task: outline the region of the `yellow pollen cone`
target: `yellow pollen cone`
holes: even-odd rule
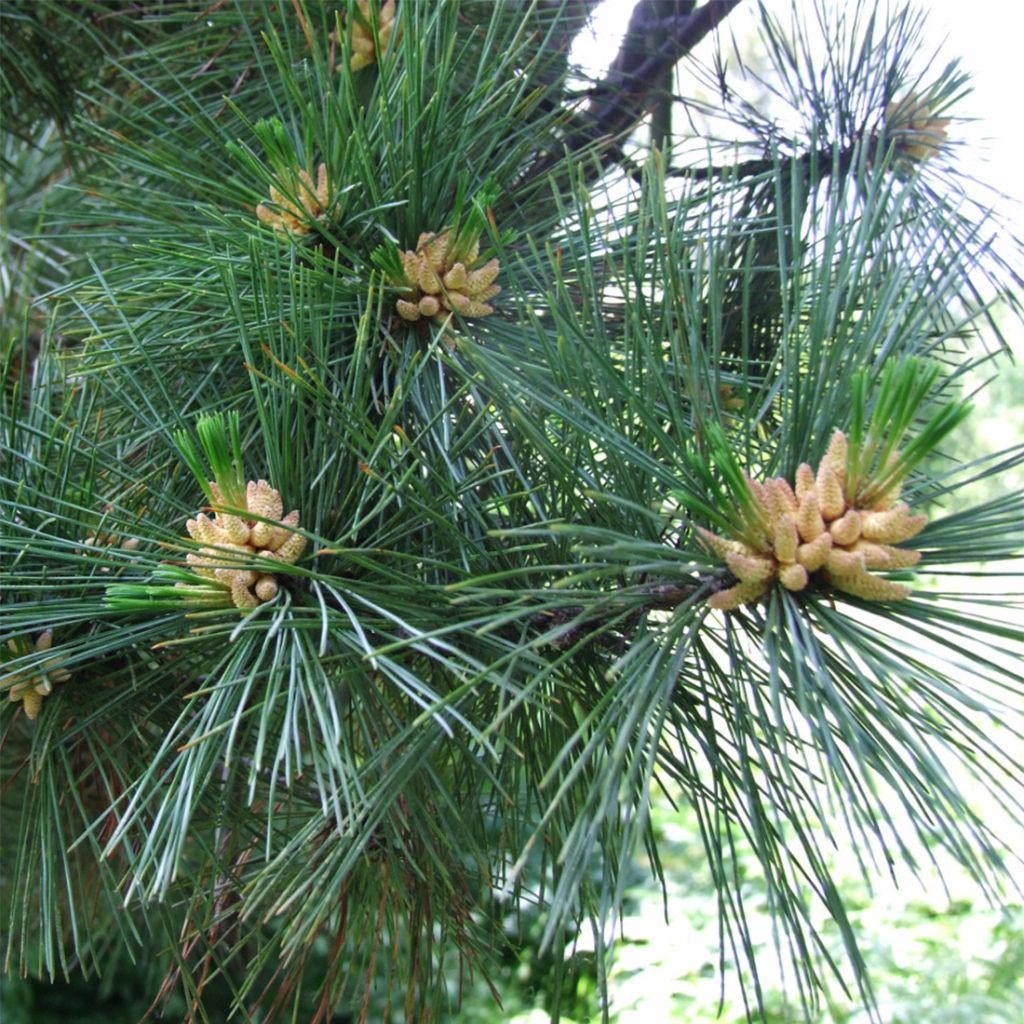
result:
[[[839,480],[831,466],[827,463],[823,463],[819,468],[816,481],[816,485],[819,497],[819,505],[823,519],[827,522],[837,519],[842,515],[846,508],[846,502]]]
[[[768,590],[768,582],[755,583],[740,582],[732,587],[718,592],[710,596],[707,602],[710,607],[723,611],[728,611],[737,609],[743,605],[753,603]]]
[[[809,581],[809,576],[805,567],[799,564],[791,564],[781,568],[779,572],[779,579],[783,586],[792,591],[799,591],[805,589]]]
[[[729,568],[742,582],[757,583],[770,580],[775,573],[776,567],[774,561],[768,558],[760,556],[748,556],[730,552],[724,558]]]
[[[781,562],[790,563],[795,562],[799,540],[797,527],[792,517],[788,514],[784,514],[775,519],[773,533],[773,544],[775,557]]]
[[[868,600],[883,601],[895,601],[902,600],[910,596],[911,592],[908,587],[862,571],[856,574],[837,576],[829,574],[828,579],[836,589]]]
[[[832,549],[833,541],[831,534],[827,532],[823,532],[813,541],[798,546],[796,560],[810,572],[816,571],[824,566]]]
[[[848,509],[841,517],[833,521],[828,528],[835,544],[842,546],[851,545],[861,536],[861,515],[856,509]]]

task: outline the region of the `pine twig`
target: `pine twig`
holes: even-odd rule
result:
[[[590,104],[581,116],[582,123],[565,140],[562,152],[545,156],[524,176],[529,179],[542,175],[563,159],[565,152],[578,153],[600,142],[608,142],[596,164],[602,169],[621,160],[621,151],[613,143],[624,136],[663,96],[665,78],[673,67],[738,6],[741,0],[710,0],[698,9],[695,0],[641,0],[635,7],[621,47],[604,80],[592,90]]]

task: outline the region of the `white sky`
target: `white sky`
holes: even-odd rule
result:
[[[928,8],[928,46],[939,50],[936,68],[957,57],[963,68],[973,76],[974,92],[955,109],[957,116],[978,119],[976,124],[957,125],[950,131],[971,142],[958,153],[966,172],[1015,200],[1000,207],[1017,235],[1024,236],[1024,46],[1024,0],[918,0],[918,6]],[[595,72],[606,66],[614,56],[635,0],[605,0],[595,16],[595,37],[573,54]],[[746,0],[724,23],[739,35],[744,19],[749,24],[756,14],[755,0]],[[790,0],[766,0],[766,6],[782,14],[790,10]],[[798,0],[810,12],[812,0]],[[849,0],[825,0],[839,5]]]

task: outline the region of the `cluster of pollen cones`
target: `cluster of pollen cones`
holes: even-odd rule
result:
[[[747,478],[760,518],[743,540],[726,539],[698,526],[697,531],[704,544],[722,559],[739,582],[712,595],[707,602],[714,608],[728,611],[755,602],[777,582],[790,591],[802,591],[814,581],[867,600],[894,601],[907,597],[911,591],[905,585],[877,576],[868,570],[897,570],[915,566],[921,557],[918,551],[893,546],[916,536],[928,522],[925,515],[912,515],[906,503],[899,501],[899,484],[894,484],[882,493],[861,488],[862,493],[872,494],[869,505],[846,493],[847,439],[840,431],[835,433],[816,473],[806,462],[798,468],[794,489],[783,477],[760,483]]]
[[[242,609],[251,608],[276,597],[278,584],[273,572],[264,567],[252,567],[256,558],[288,564],[295,563],[306,546],[306,538],[293,530],[300,523],[297,509],[284,516],[281,494],[264,480],[246,484],[246,509],[252,518],[216,511],[212,519],[201,513],[186,523],[189,536],[205,547],[186,556],[189,566],[198,574],[228,586],[233,604]],[[215,483],[210,483],[216,503],[224,505],[223,496]]]
[[[918,162],[924,162],[938,155],[945,142],[950,119],[934,116],[928,103],[911,94],[898,101],[889,102],[885,110],[885,122],[888,133],[892,136],[897,152]]]
[[[353,72],[369,66],[376,62],[381,54],[387,51],[396,27],[396,0],[386,0],[380,7],[377,35],[375,40],[372,24],[373,13],[371,9],[370,0],[357,0],[360,16],[354,19],[351,32],[352,50],[349,65]],[[381,45],[378,53],[377,39]]]
[[[401,252],[404,280],[395,283],[409,290],[397,300],[397,310],[400,316],[409,321],[416,321],[423,317],[443,320],[453,311],[464,317],[483,317],[493,313],[493,307],[487,302],[502,290],[495,282],[500,269],[500,262],[495,257],[478,268],[479,242],[475,242],[459,259],[452,259],[450,231],[436,235],[427,233],[419,235],[415,251]]]
[[[331,205],[331,191],[325,164],[320,163],[317,173],[317,180],[315,186],[310,174],[306,170],[297,168],[289,181],[284,182],[279,175],[278,180],[284,190],[270,186],[270,203],[261,203],[256,207],[257,219],[278,231],[294,234],[307,234],[326,213]]]
[[[60,667],[63,659],[56,657],[4,678],[12,684],[8,691],[10,701],[21,701],[25,713],[30,720],[38,716],[44,697],[52,692],[53,684],[66,681],[71,677],[71,673]],[[28,639],[23,637],[9,640],[6,645],[16,658],[34,652],[43,652],[51,650],[53,635],[52,629],[47,629],[37,639],[33,647]]]

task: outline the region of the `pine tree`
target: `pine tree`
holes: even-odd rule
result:
[[[855,850],[866,876],[952,854],[995,899],[1010,882],[1006,849],[962,792],[973,778],[1019,815],[999,724],[1019,729],[1021,630],[1006,599],[968,602],[944,581],[1019,554],[1022,493],[971,504],[971,482],[1019,468],[1024,445],[955,462],[943,448],[968,413],[967,372],[1005,347],[989,309],[1020,283],[990,243],[998,227],[956,173],[956,102],[968,85],[954,63],[937,71],[921,60],[921,14],[823,11],[806,21],[758,9],[758,69],[687,61],[681,80],[713,97],[684,138],[673,137],[672,69],[738,5],[732,0],[639,2],[615,65],[589,85],[574,75],[567,53],[594,3],[383,0],[108,3],[7,0],[2,8],[6,165],[1,462],[5,968],[42,977],[98,973],[115,956],[150,959],[164,973],[153,1006],[179,997],[188,1020],[215,1020],[209,993],[226,989],[239,1020],[329,1020],[337,1009],[365,1018],[447,1020],[460,1000],[451,978],[488,978],[505,942],[505,920],[536,906],[558,971],[581,928],[592,931],[602,971],[611,953],[628,867],[638,849],[662,872],[647,810],[655,789],[695,811],[717,891],[724,953],[745,962],[750,1015],[762,1012],[735,844],[754,848],[803,1011],[812,1013],[824,978],[845,971],[871,1005],[869,974],[826,860],[831,844]],[[833,964],[821,936],[823,916],[842,932],[849,964]]]

